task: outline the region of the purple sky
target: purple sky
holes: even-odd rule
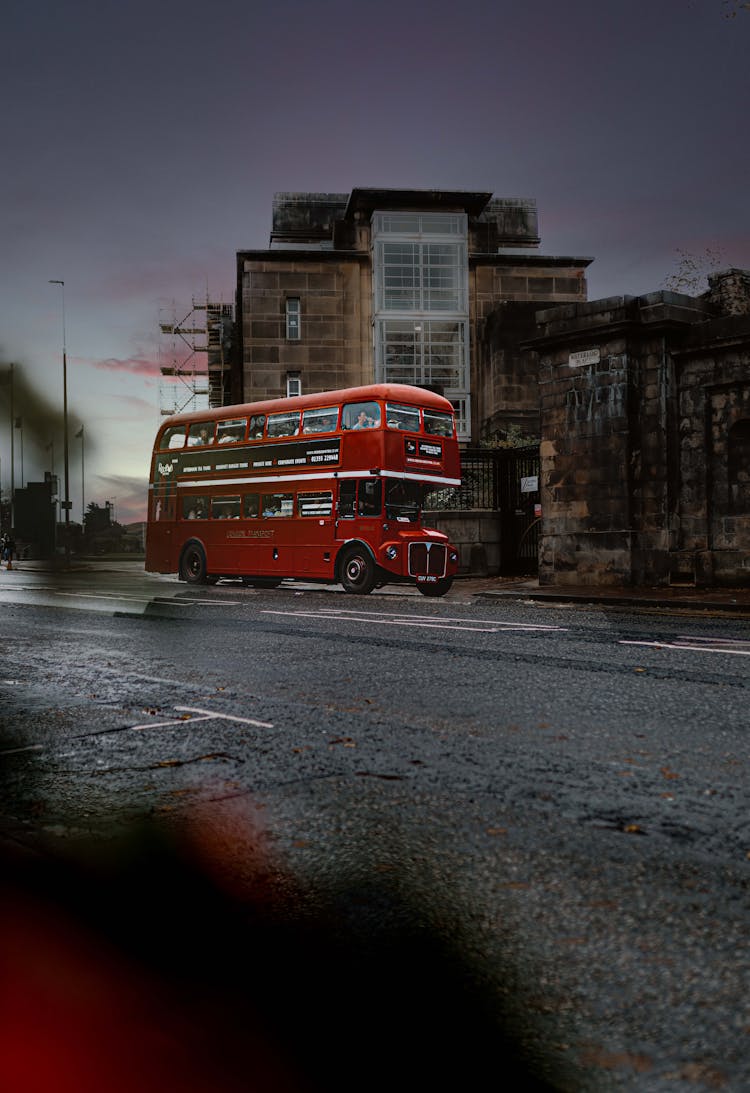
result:
[[[5,0],[3,32],[0,224],[0,362],[13,361],[48,402],[61,401],[62,300],[49,279],[64,279],[71,425],[86,422],[87,500],[114,500],[122,521],[143,517],[149,449],[159,420],[158,331],[160,308],[189,308],[192,297],[233,299],[235,252],[267,245],[274,191],[348,191],[355,186],[482,189],[501,197],[536,197],[544,253],[591,256],[589,298],[653,291],[675,270],[679,251],[719,251],[722,265],[750,266],[750,139],[750,11],[725,0],[541,0],[537,2],[381,0],[378,5],[330,0],[99,1]],[[24,478],[39,478],[47,463],[48,426],[35,431],[31,398],[24,413]],[[9,488],[10,447],[7,409],[0,407],[2,489]],[[80,442],[70,440],[73,517],[80,516]]]

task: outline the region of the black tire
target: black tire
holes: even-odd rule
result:
[[[453,577],[446,577],[433,582],[418,582],[417,587],[420,593],[428,597],[439,597],[445,595],[451,588],[453,581]]]
[[[378,576],[376,564],[367,549],[363,545],[353,544],[344,548],[339,565],[339,570],[341,582],[346,592],[352,594],[365,595],[370,593],[375,586]]]
[[[180,578],[191,584],[207,584],[207,572],[205,552],[199,543],[192,542],[187,544],[183,551],[180,563]]]

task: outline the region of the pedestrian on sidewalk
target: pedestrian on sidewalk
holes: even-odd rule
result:
[[[7,564],[7,570],[12,570],[12,565],[13,557],[16,548],[15,541],[10,533],[4,533],[2,540],[2,558]]]

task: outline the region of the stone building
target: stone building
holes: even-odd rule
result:
[[[486,431],[504,430],[512,424],[535,433],[539,422],[536,377],[530,357],[520,358],[516,338],[528,330],[532,311],[544,304],[586,300],[585,269],[590,259],[546,256],[540,254],[536,203],[527,199],[496,199],[488,192],[355,189],[348,194],[281,193],[275,196],[269,250],[241,250],[237,255],[236,321],[238,342],[232,380],[232,401],[248,401],[384,381],[418,384],[442,391],[456,406],[461,440],[477,442]]]
[[[750,271],[733,269],[710,276],[708,292],[698,298],[662,291],[639,297],[616,297],[539,312],[537,337],[530,345],[538,358],[541,396],[541,498],[543,514],[540,556],[540,583],[750,585]]]

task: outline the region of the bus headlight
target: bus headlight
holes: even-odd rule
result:
[[[450,554],[450,559],[451,563],[454,563],[458,562],[458,553],[455,551],[451,551]]]
[[[386,550],[386,555],[388,559],[392,561],[395,560],[398,555],[398,547],[394,545],[390,545]]]

